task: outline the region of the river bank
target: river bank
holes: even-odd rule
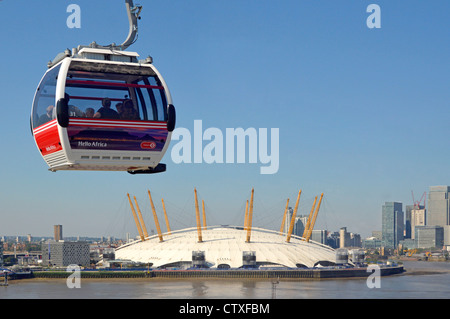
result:
[[[79,277],[85,279],[168,279],[193,279],[197,278],[206,279],[248,279],[277,280],[318,280],[323,279],[367,277],[373,273],[374,269],[367,267],[356,267],[352,268],[346,267],[337,267],[335,268],[292,269],[280,269],[258,270],[247,269],[225,270],[212,270],[208,269],[186,270],[159,270],[137,271],[79,271]],[[56,278],[67,278],[73,275],[73,272],[59,271],[40,271],[30,273],[29,278],[45,278],[49,279]],[[402,265],[384,266],[378,266],[380,276],[389,276],[403,273],[404,269]]]
[[[106,279],[82,278],[80,289],[68,289],[67,279],[61,278],[50,279],[42,278],[36,278],[10,281],[9,287],[0,287],[0,299],[95,299],[99,298],[106,299],[231,299],[270,299],[274,298],[281,299],[401,299],[447,299],[450,294],[450,263],[410,262],[404,262],[404,272],[393,276],[383,276],[380,280],[380,287],[371,289],[367,284],[366,278],[337,278],[317,280],[297,280],[287,279],[276,281],[269,279],[230,279],[198,278],[173,279],[161,278],[110,278]]]

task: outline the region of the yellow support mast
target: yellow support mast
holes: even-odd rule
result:
[[[202,237],[201,226],[199,208],[197,193],[197,191],[198,190],[194,189],[195,196],[195,200],[196,218],[197,227],[198,237],[198,241],[199,243],[203,242]]]
[[[134,201],[136,205],[137,210],[140,222],[143,232],[144,238],[148,238],[148,234],[145,223],[144,222],[142,214],[140,208],[138,204],[135,195],[134,197]]]
[[[161,231],[160,226],[156,212],[156,211],[151,195],[150,191],[148,190],[149,199],[151,204],[153,214],[155,223],[157,230],[158,235],[160,242],[163,242],[163,237]]]
[[[246,242],[248,243],[250,242],[252,225],[253,209],[253,203],[254,193],[254,189],[252,188],[250,204],[250,206],[247,221],[247,237]]]
[[[311,222],[311,221],[315,207],[317,200],[317,196],[316,196],[311,210],[308,218],[307,223],[305,226],[304,233],[303,231],[302,237],[305,238],[306,238]]]
[[[203,229],[206,230],[207,226],[206,222],[206,218],[205,207],[204,200],[202,200],[202,205],[203,221]]]
[[[129,194],[127,194],[129,201],[130,205],[133,215],[136,225],[139,235],[142,241],[146,240],[145,239],[144,236],[142,232],[141,226],[140,224],[133,205]]]
[[[167,214],[165,206],[164,199],[160,199],[162,200],[162,204],[165,218],[166,225],[168,234],[171,235],[171,230]]]
[[[299,203],[302,190],[300,190],[298,194],[297,200],[296,203],[293,214],[291,220],[289,230],[289,232],[287,236],[286,242],[288,242],[289,244],[290,241],[294,226]]]
[[[244,230],[247,230],[248,218],[248,208],[249,202],[247,199],[246,204],[245,214],[244,221]]]
[[[306,239],[306,240],[308,243],[312,234],[312,231],[314,227],[317,217],[321,204],[322,200],[324,194],[322,192],[318,205],[314,214],[314,217],[309,229]]]
[[[285,226],[285,224],[287,213],[289,203],[289,199],[288,197],[287,201],[283,217],[280,229],[280,235],[282,235],[284,226]]]

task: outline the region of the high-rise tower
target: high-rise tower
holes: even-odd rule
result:
[[[384,247],[389,248],[397,248],[398,242],[404,239],[403,231],[404,233],[404,215],[402,209],[402,203],[396,202],[386,202],[382,207],[382,240]]]

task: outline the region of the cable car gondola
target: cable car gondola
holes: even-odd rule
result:
[[[169,90],[162,76],[154,66],[150,57],[138,61],[139,54],[124,50],[132,44],[137,33],[137,21],[142,7],[135,7],[132,0],[125,0],[130,24],[130,32],[126,41],[121,45],[98,46],[95,42],[88,46],[79,46],[71,51],[67,50],[59,55],[51,62],[36,91],[33,103],[31,118],[31,129],[37,146],[51,171],[65,170],[126,171],[132,174],[145,173],[156,173],[165,171],[166,166],[160,162],[168,147],[175,124],[175,111]]]

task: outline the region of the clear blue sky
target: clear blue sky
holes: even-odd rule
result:
[[[174,164],[168,151],[163,161],[168,165],[168,172],[159,175],[133,176],[126,173],[91,172],[49,172],[34,143],[29,126],[31,104],[37,84],[46,70],[47,62],[66,49],[95,41],[100,44],[123,43],[129,30],[123,1],[68,1],[54,0],[26,1],[4,0],[0,2],[1,126],[0,155],[0,235],[16,235],[51,236],[54,224],[63,224],[65,236],[125,236],[126,232],[137,235],[125,194],[135,195],[146,215],[147,227],[154,229],[147,197],[147,189],[151,189],[157,208],[164,196],[173,228],[195,226],[194,186],[206,203],[208,224],[242,224],[246,201],[255,187],[254,225],[274,229],[279,228],[287,197],[294,204],[299,188],[303,191],[299,214],[308,214],[314,197],[324,191],[324,200],[316,227],[333,231],[347,225],[349,231],[366,235],[381,228],[381,206],[386,201],[401,201],[404,205],[412,203],[411,190],[419,198],[431,185],[450,185],[450,85],[450,31],[449,22],[450,2],[446,0],[421,1],[379,0],[274,1],[262,0],[198,0],[140,1],[144,7],[139,25],[139,39],[129,50],[138,52],[143,57],[151,55],[170,88],[177,111],[177,126],[193,129],[194,120],[202,119],[204,128],[280,128],[280,168],[276,175],[259,174],[260,164]],[[66,26],[67,6],[76,2],[81,8],[81,29],[70,29]],[[368,29],[366,7],[373,2],[381,6],[381,29]]]

